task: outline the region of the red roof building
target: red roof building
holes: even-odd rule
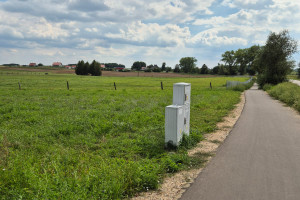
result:
[[[54,67],[61,67],[62,65],[62,63],[60,62],[55,62],[51,65]]]
[[[37,66],[36,63],[30,63],[29,66],[32,67],[33,67]]]

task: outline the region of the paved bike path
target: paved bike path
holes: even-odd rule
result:
[[[298,80],[290,80],[291,82],[300,86],[300,81]]]
[[[216,155],[183,195],[181,200],[268,200],[300,200],[300,115],[270,97],[263,91],[258,90],[256,85],[246,92],[246,103],[242,114],[229,136],[220,147]]]

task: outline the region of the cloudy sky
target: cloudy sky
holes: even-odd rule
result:
[[[263,45],[270,31],[277,32],[283,29],[288,29],[293,38],[300,41],[300,0],[294,0],[164,0],[0,0],[0,64],[9,63],[29,64],[31,62],[50,64],[55,61],[59,61],[64,64],[75,63],[79,60],[91,61],[95,59],[103,63],[114,62],[125,64],[129,68],[134,61],[143,61],[148,64],[157,64],[161,66],[162,62],[166,62],[168,66],[172,67],[179,62],[180,58],[188,56],[194,57],[198,60],[197,65],[201,67],[205,62],[211,69],[219,62],[224,51],[250,47],[255,44]],[[299,63],[300,57],[298,53],[294,58]]]

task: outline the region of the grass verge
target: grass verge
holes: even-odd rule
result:
[[[223,86],[227,78],[179,78],[97,77],[66,75],[20,75],[0,74],[0,198],[5,199],[118,199],[129,197],[140,191],[145,191],[157,188],[162,179],[166,174],[200,165],[205,156],[195,158],[187,156],[187,149],[193,146],[202,139],[202,134],[214,131],[218,122],[239,102],[240,92],[227,89]],[[177,82],[188,82],[192,84],[191,111],[191,136],[184,139],[181,146],[177,150],[167,151],[164,147],[164,111],[166,106],[172,104],[172,85]],[[245,81],[247,78],[236,78],[237,81]],[[69,84],[71,90],[67,90],[66,80]],[[165,89],[161,91],[161,80]],[[211,81],[213,87],[212,91],[209,86]],[[116,82],[117,90],[113,89]],[[17,83],[21,84],[20,91]]]
[[[266,88],[267,92],[273,97],[285,103],[289,106],[294,108],[298,111],[300,112],[300,87],[297,85],[292,83],[286,82],[287,83],[282,83],[275,86],[270,87]]]

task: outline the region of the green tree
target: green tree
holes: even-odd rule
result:
[[[164,61],[162,64],[161,71],[166,71],[166,63]]]
[[[134,62],[131,68],[132,70],[136,70],[139,71],[143,68],[141,67],[146,67],[146,63],[141,61],[137,61],[135,62]]]
[[[75,69],[75,73],[78,75],[85,75],[83,74],[84,72],[84,66],[85,64],[83,60],[79,61],[78,62]]]
[[[230,75],[236,75],[238,71],[237,68],[237,67],[235,63],[236,59],[234,55],[234,51],[233,50],[231,51],[226,51],[223,55],[222,53],[222,57],[221,61],[225,62],[225,67],[226,67],[229,74]]]
[[[247,58],[248,50],[249,49],[238,49],[238,50],[234,52],[235,62],[236,67],[237,65],[238,71],[241,74],[239,75],[243,75],[245,74],[248,61],[248,56]]]
[[[43,66],[43,64],[41,63],[39,63],[38,66]]]
[[[194,70],[192,69],[195,68],[197,60],[196,58],[192,57],[185,57],[181,58],[179,62],[180,64],[180,66],[181,68],[184,73],[190,73]]]
[[[83,73],[82,75],[88,75],[90,71],[89,68],[89,63],[88,60],[85,64],[84,62]]]
[[[247,49],[246,57],[247,61],[247,63],[246,72],[250,75],[254,75],[256,74],[256,70],[254,65],[254,61],[256,57],[259,53],[262,47],[261,47],[258,45],[254,45]]]
[[[273,84],[277,84],[283,82],[287,80],[287,75],[291,72],[294,67],[295,63],[291,58],[293,54],[297,52],[297,41],[291,38],[289,34],[288,30],[283,30],[277,34],[273,32],[270,33],[266,42],[266,44],[259,53],[256,58],[257,66],[258,70],[259,68],[258,82],[261,88],[265,83]]]
[[[100,66],[100,63],[94,60],[93,61],[89,66],[89,73],[93,76],[101,76],[102,74]]]
[[[206,64],[203,64],[203,65],[200,70],[200,74],[208,74],[209,73],[209,69]]]
[[[219,74],[219,63],[217,67],[216,65],[211,71],[212,74]]]
[[[168,73],[168,72],[172,71],[172,68],[170,67],[166,67],[165,71]]]
[[[181,70],[180,69],[179,65],[175,65],[175,67],[173,71],[175,73],[180,73]]]
[[[219,75],[229,75],[227,68],[224,66],[226,65],[220,64],[217,66],[219,67],[218,72]]]

